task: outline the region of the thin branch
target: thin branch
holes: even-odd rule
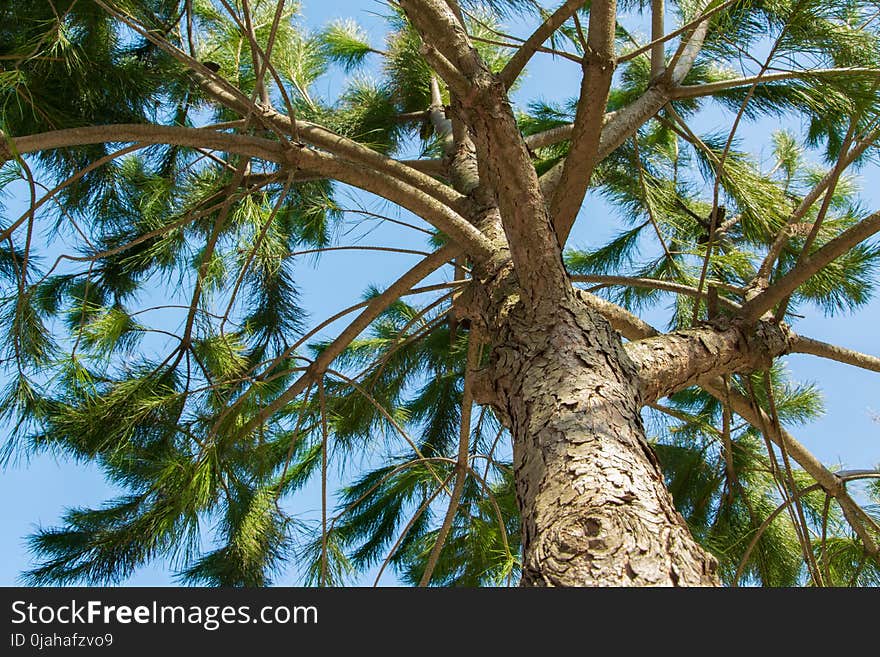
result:
[[[837,179],[838,163],[807,193],[790,216],[787,225],[779,232],[758,269],[756,274],[749,286],[758,289],[763,289],[767,286],[773,268],[790,236],[790,229],[802,219],[817,200]],[[880,135],[880,129],[875,129],[870,131],[852,147],[844,160],[842,160],[844,169],[849,166],[871,146]]]
[[[327,368],[325,372],[340,379],[351,386],[376,408],[400,435],[410,446],[418,457],[425,462],[429,462],[413,439],[387,409],[382,406],[364,387],[352,378],[333,369]],[[428,464],[428,469],[438,482],[442,481],[433,469]]]
[[[303,140],[340,157],[370,165],[400,179],[453,208],[461,207],[464,197],[455,193],[452,189],[402,162],[387,157],[361,144],[313,123],[296,120],[293,115],[284,115],[269,107],[257,107],[245,94],[185,52],[141,27],[129,17],[107,6],[100,0],[94,0],[113,15],[174,58],[192,69],[194,78],[208,95],[228,108],[245,115],[251,114],[278,133],[291,135],[295,141]],[[285,95],[284,86],[277,80],[280,92]]]
[[[321,579],[322,586],[326,586],[327,578],[327,564],[328,560],[327,543],[328,538],[327,523],[327,509],[328,499],[327,495],[328,445],[328,427],[324,377],[318,379],[318,388],[321,431],[322,440],[321,445],[321,522],[322,526]]]
[[[772,441],[777,444],[784,440],[788,453],[825,491],[836,499],[854,530],[862,540],[867,550],[874,555],[878,554],[878,547],[868,527],[876,524],[849,495],[840,477],[828,469],[801,443],[783,428],[777,432],[770,432],[769,436]],[[731,406],[737,414],[757,428],[770,424],[770,419],[762,409],[754,407],[746,397],[731,389],[729,396]],[[700,383],[701,387],[719,400],[724,401],[723,384],[719,376],[712,380]]]
[[[807,337],[798,335],[792,337],[790,352],[814,355],[880,373],[880,358],[817,340]]]
[[[478,330],[474,327],[470,332],[465,369],[465,375],[461,406],[461,420],[458,452],[456,466],[456,478],[449,504],[444,520],[438,532],[436,540],[428,559],[419,586],[424,587],[430,583],[431,578],[456,515],[467,478],[470,433],[471,429],[471,414],[474,401],[472,388],[473,378],[472,374],[479,366],[479,358],[481,350],[481,338]]]
[[[704,298],[709,295],[705,292],[700,292],[694,287],[669,281],[647,278],[607,275],[571,275],[572,282],[595,283],[599,284],[663,290],[696,298]],[[719,303],[732,311],[737,311],[742,307],[728,298],[719,296]],[[710,281],[710,284],[720,289],[729,289],[733,287],[720,282],[716,285],[714,281]]]
[[[769,515],[758,529],[747,547],[739,564],[731,586],[736,587],[744,572],[746,565],[751,554],[761,537],[776,517],[795,501],[808,494],[823,488],[821,484],[817,483],[795,492]],[[843,471],[836,473],[841,481],[845,482],[863,478],[880,478],[880,472],[868,470],[862,471]]]
[[[783,436],[769,370],[763,370],[763,380],[773,429],[780,437],[779,444],[784,466],[784,471],[787,482],[780,482],[786,495],[792,496],[797,491],[797,487],[786,444]],[[795,498],[791,515],[793,524],[800,540],[806,565],[816,585],[821,586],[823,582],[821,572],[816,561],[809,534],[809,529],[800,499]],[[753,402],[757,408],[757,400],[753,397]],[[754,389],[749,379],[750,390]],[[770,449],[768,440],[768,450]]]
[[[377,573],[373,586],[377,587],[384,570],[393,558],[396,552],[411,529],[414,524],[447,485],[454,475],[454,473],[450,473],[443,481],[440,486],[435,489],[430,496],[426,498],[406,524],[397,540],[390,550],[386,558],[383,562]]]
[[[566,2],[562,5],[541,24],[508,61],[498,76],[499,79],[506,88],[510,88],[534,55],[548,38],[584,5],[583,0],[566,0]]]
[[[739,1],[740,0],[726,0],[726,1],[675,30],[658,38],[652,37],[652,41],[639,48],[624,55],[619,58],[620,63],[626,62],[654,49],[658,44],[662,44],[694,28]]]
[[[686,85],[673,88],[670,93],[672,99],[676,100],[706,96],[722,91],[735,88],[781,81],[806,79],[842,75],[854,75],[875,78],[880,77],[880,70],[860,67],[844,67],[840,68],[820,69],[797,71],[786,71],[733,79],[695,85]]]
[[[656,219],[646,183],[644,173],[638,142],[638,133],[632,137],[635,162],[638,174],[639,184],[645,199],[645,204],[650,220],[667,259],[671,259],[671,253],[669,249]],[[655,3],[659,3],[659,9],[662,18],[663,4],[663,0],[654,0]],[[661,31],[662,29],[662,19],[661,21]],[[661,50],[661,60],[662,58],[662,48]],[[654,11],[657,11],[656,6]]]
[[[832,202],[834,193],[844,169],[844,162],[856,130],[856,121],[853,117],[842,144],[838,160],[832,172],[832,176],[819,209],[792,268],[796,269],[808,255],[818,236]],[[786,314],[790,299],[789,296],[784,298],[777,308],[775,315],[777,321],[782,321]]]
[[[337,356],[364,330],[402,294],[419,281],[454,258],[459,252],[453,247],[447,245],[421,261],[397,280],[381,294],[371,299],[361,314],[328,345],[320,353],[304,375],[298,379],[281,395],[261,409],[255,417],[242,429],[242,433],[246,434],[282,408],[299,394],[314,376],[324,371]]]
[[[821,490],[821,485],[817,483],[794,493],[794,494],[787,498],[772,512],[766,518],[756,531],[746,549],[739,563],[731,586],[736,588],[744,573],[746,566],[756,545],[767,529],[778,516],[779,514],[788,509],[788,507],[802,496],[817,490]]]
[[[744,304],[741,311],[741,316],[748,321],[754,321],[795,291],[803,283],[823,268],[858,244],[880,231],[880,212],[876,212],[845,231],[802,260],[799,266],[792,269],[765,290]]]

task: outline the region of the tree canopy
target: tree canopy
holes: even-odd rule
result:
[[[700,347],[714,359],[710,368],[675,353],[644,386],[646,430],[668,489],[695,540],[715,559],[724,584],[865,586],[880,584],[880,474],[871,463],[824,466],[791,435],[823,412],[820,386],[792,380],[783,355],[801,352],[880,372],[880,359],[793,332],[804,313],[853,318],[873,297],[880,263],[880,211],[865,207],[858,174],[875,165],[880,124],[880,6],[868,0],[622,0],[618,2],[440,1],[457,25],[444,24],[434,2],[375,3],[316,30],[306,25],[297,2],[265,0],[0,0],[0,99],[3,160],[0,183],[26,205],[8,203],[0,218],[2,419],[11,427],[2,458],[50,451],[96,465],[124,494],[94,508],[72,507],[28,539],[38,564],[25,575],[29,584],[116,583],[153,559],[170,559],[185,584],[263,586],[288,571],[310,585],[340,585],[388,569],[405,583],[453,586],[515,585],[521,573],[522,532],[508,419],[482,400],[474,373],[488,362],[490,349],[466,307],[479,264],[512,257],[520,275],[530,244],[499,247],[491,226],[470,220],[485,206],[480,183],[505,177],[505,155],[493,170],[456,111],[480,100],[454,38],[466,39],[497,85],[513,91],[534,56],[570,61],[585,71],[558,102],[536,97],[512,106],[518,130],[548,204],[567,273],[624,339],[633,358],[651,351],[652,339],[710,327]],[[335,250],[384,252],[399,277],[385,288],[367,286],[374,272],[349,272],[365,282],[362,299],[341,300],[334,317],[312,317],[303,302],[302,271]],[[759,321],[786,329],[773,348],[754,349],[729,327]],[[576,220],[580,236],[613,222],[613,236],[588,248],[566,241]],[[380,13],[385,32],[378,38],[358,21],[367,9]],[[764,143],[741,138],[746,125],[761,127]]]

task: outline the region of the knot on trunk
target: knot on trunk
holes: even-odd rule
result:
[[[610,505],[560,516],[551,521],[536,539],[528,562],[524,564],[521,586],[619,585],[636,586],[715,586],[717,566],[715,558],[690,541],[684,526],[653,527],[645,521],[637,504]]]

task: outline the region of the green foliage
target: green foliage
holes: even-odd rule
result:
[[[347,585],[382,570],[409,584],[420,583],[437,540],[456,474],[470,326],[453,312],[452,287],[411,303],[399,298],[353,340],[327,370],[308,369],[312,385],[278,401],[336,336],[332,325],[313,333],[305,305],[303,262],[317,262],[323,249],[360,244],[345,210],[351,190],[298,167],[245,159],[239,154],[180,146],[123,147],[108,142],[53,150],[3,164],[0,187],[16,194],[38,177],[37,195],[59,185],[31,212],[1,212],[0,317],[3,375],[0,416],[11,437],[0,447],[0,462],[44,451],[97,465],[122,494],[95,508],[67,508],[56,527],[40,527],[28,541],[37,564],[25,577],[30,584],[119,583],[149,561],[166,559],[184,584],[261,587],[294,577],[309,585]],[[817,0],[749,0],[713,16],[703,49],[683,85],[733,85],[707,94],[675,99],[597,165],[591,189],[614,209],[619,224],[609,238],[567,249],[563,257],[570,274],[616,281],[584,284],[633,312],[660,312],[671,329],[719,319],[692,292],[710,287],[729,304],[738,304],[783,227],[854,135],[868,134],[880,116],[877,91],[878,32],[868,21],[872,3]],[[366,28],[347,18],[311,31],[291,1],[276,19],[276,2],[250,1],[256,47],[220,2],[175,0],[125,0],[128,25],[90,0],[0,1],[0,128],[4,136],[127,123],[217,128],[276,142],[295,154],[299,135],[272,127],[265,106],[243,116],[207,93],[185,58],[190,54],[212,71],[219,86],[260,102],[259,63],[268,69],[262,83],[271,106],[389,157],[435,156],[434,168],[445,166],[430,119],[432,79],[438,82],[442,106],[459,106],[425,56],[421,37],[391,2],[383,42],[374,47]],[[725,584],[792,585],[880,585],[880,570],[842,516],[802,471],[785,472],[762,434],[702,390],[689,387],[645,414],[669,491],[696,539],[717,557]],[[429,583],[438,586],[506,586],[519,578],[521,538],[510,433],[488,407],[474,405],[463,494]],[[864,306],[874,295],[880,248],[867,241],[815,273],[787,300],[787,321],[812,308],[837,316]],[[771,271],[770,284],[865,216],[855,178],[846,172],[835,185],[824,213],[816,202],[796,223]],[[514,52],[506,35],[548,16],[546,8],[531,0],[458,2],[476,51],[496,74]],[[817,386],[792,381],[778,360],[767,373],[730,376],[729,386],[788,427],[812,421],[824,410]],[[578,100],[526,99],[514,108],[523,136],[534,136],[572,123]],[[606,110],[621,113],[652,85],[649,55],[620,60]],[[563,138],[531,153],[540,176],[567,156],[571,144]],[[582,57],[581,35],[571,19],[544,44]],[[804,130],[784,127],[756,147],[744,131],[769,117],[776,128],[797,116]],[[671,3],[668,16],[687,23],[708,5],[690,0]],[[618,55],[633,51],[644,39],[625,28],[626,13],[617,29]],[[799,517],[779,507],[799,494],[807,545],[798,536]],[[318,508],[305,503],[324,478],[330,489]],[[756,85],[732,83],[762,70],[776,78]],[[624,12],[649,12],[650,2],[618,2]],[[880,487],[876,479],[866,487],[876,518]],[[724,117],[725,130],[704,129],[706,117]],[[710,237],[707,221],[720,207],[725,215]],[[438,246],[446,237],[436,233],[425,241]],[[368,286],[365,303],[382,292]],[[589,6],[578,19],[588,29]],[[857,69],[828,75],[833,66]]]

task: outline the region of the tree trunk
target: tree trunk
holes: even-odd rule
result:
[[[641,403],[636,370],[608,322],[572,294],[561,303],[527,312],[522,303],[513,307],[496,337],[490,370],[486,372],[491,397],[512,431],[517,494],[522,520],[523,558],[522,586],[675,586],[718,585],[715,560],[694,541],[666,489],[657,460],[646,440],[640,414]]]

